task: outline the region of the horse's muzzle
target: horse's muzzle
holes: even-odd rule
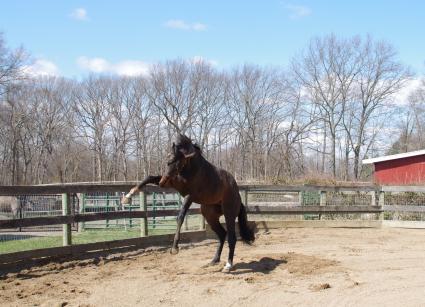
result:
[[[163,176],[162,177],[160,181],[159,184],[160,187],[165,187],[170,178],[169,176],[165,175]]]

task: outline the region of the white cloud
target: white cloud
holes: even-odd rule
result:
[[[114,69],[118,75],[131,76],[146,75],[149,71],[149,69],[150,65],[146,63],[141,61],[127,60],[128,61],[123,61],[118,63],[113,66]]]
[[[207,59],[201,56],[194,56],[189,60],[190,62],[195,64],[200,63],[206,63],[211,65],[212,66],[216,66],[218,65],[218,61],[214,60]]]
[[[70,14],[70,18],[71,17],[77,20],[83,20],[81,21],[88,20],[87,10],[83,8],[77,8]]]
[[[195,23],[193,24],[192,25],[192,29],[195,31],[204,31],[208,28],[207,27],[205,24],[199,23]]]
[[[112,63],[102,58],[90,58],[84,56],[77,58],[77,63],[79,67],[83,69],[91,72],[100,73],[110,73],[119,75],[124,76],[131,76],[146,75],[149,71],[150,66],[147,62],[132,60],[126,60],[115,63]]]
[[[28,66],[24,68],[25,73],[29,75],[30,76],[55,76],[59,75],[59,70],[57,66],[52,62],[45,59],[37,59],[33,64]]]
[[[104,59],[102,58],[89,58],[82,56],[77,59],[77,64],[82,68],[89,71],[99,73],[108,71],[110,68],[111,64]]]
[[[414,78],[410,80],[406,83],[406,84],[399,92],[394,95],[394,103],[398,105],[407,105],[409,102],[409,96],[418,88],[419,88],[423,81],[421,78]]]
[[[308,7],[303,5],[298,5],[289,4],[285,5],[285,7],[290,13],[289,17],[292,19],[297,19],[301,18],[306,17],[312,14],[312,10]]]
[[[177,19],[173,19],[166,21],[163,25],[168,28],[181,30],[190,31],[203,31],[207,30],[207,25],[198,22],[194,23],[189,23],[183,20]]]
[[[169,21],[165,22],[164,26],[170,28],[184,30],[190,30],[190,25],[185,22],[186,21],[180,20],[167,20]]]

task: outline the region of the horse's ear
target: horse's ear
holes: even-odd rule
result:
[[[179,134],[177,138],[177,143],[180,145],[192,144],[192,140],[184,134],[180,133]]]

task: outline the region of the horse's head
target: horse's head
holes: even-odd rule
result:
[[[175,143],[173,143],[171,152],[169,153],[167,161],[167,171],[165,175],[163,175],[159,183],[160,186],[164,187],[169,179],[176,176],[184,169],[191,159],[195,157],[200,148],[195,144],[193,144],[191,139],[184,135],[180,134],[177,139]]]

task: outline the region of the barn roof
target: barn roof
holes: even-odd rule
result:
[[[425,150],[417,150],[419,151],[415,151],[398,154],[385,156],[368,159],[363,160],[362,163],[365,164],[372,164],[374,163],[386,161],[400,159],[417,156],[424,155],[425,155]]]

